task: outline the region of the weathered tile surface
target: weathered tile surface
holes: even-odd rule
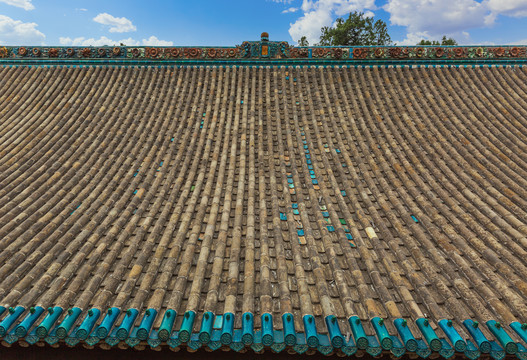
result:
[[[139,327],[147,308],[158,311],[152,329],[158,330],[168,308],[178,312],[174,329],[179,331],[186,312],[194,312],[193,332],[199,333],[205,312],[234,315],[233,330],[241,329],[245,312],[254,314],[254,329],[262,329],[262,314],[271,313],[275,330],[283,330],[282,314],[292,313],[296,331],[304,333],[303,315],[313,315],[318,333],[327,333],[326,317],[336,316],[344,338],[351,333],[348,317],[359,317],[368,336],[376,334],[368,320],[383,317],[389,334],[398,335],[392,320],[403,318],[416,338],[424,338],[414,322],[423,316],[443,339],[438,320],[449,319],[463,339],[472,339],[461,322],[467,318],[483,323],[493,319],[503,324],[527,322],[527,71],[523,68],[446,68],[186,67],[95,67],[0,67],[0,306],[81,308],[82,314],[74,324],[80,326],[89,308],[103,311],[95,326],[100,325],[108,307],[123,309],[115,324],[120,325],[128,308],[140,310],[134,324]],[[489,340],[495,338],[489,330],[480,327]],[[507,327],[515,342],[521,340]]]

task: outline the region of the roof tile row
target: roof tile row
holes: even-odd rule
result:
[[[490,351],[496,359],[506,352],[524,358],[527,333],[521,323],[526,320],[527,197],[526,72],[521,68],[341,68],[285,67],[81,68],[1,67],[0,170],[0,292],[3,313],[0,332],[7,344],[16,341],[118,346],[200,346],[284,350],[354,353],[359,348],[374,354],[390,350],[398,357],[408,350],[427,357],[432,350],[447,358],[457,351],[473,358]]]

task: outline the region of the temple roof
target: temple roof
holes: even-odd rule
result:
[[[527,257],[527,72],[520,62],[510,67],[511,46],[505,62],[459,64],[446,58],[445,66],[415,66],[410,63],[355,66],[348,47],[331,67],[312,58],[319,48],[308,48],[309,57],[298,63],[259,63],[261,54],[249,65],[224,66],[224,62],[150,65],[134,63],[86,63],[80,58],[50,58],[50,47],[37,57],[22,56],[17,46],[0,63],[0,226],[0,335],[5,346],[12,343],[110,347],[215,349],[335,353],[350,355],[357,353],[428,356],[437,353],[446,358],[455,354],[474,359],[488,352],[497,360],[510,353],[523,360],[527,354]],[[134,49],[120,48],[118,55],[129,59]],[[278,44],[263,40],[252,45]]]

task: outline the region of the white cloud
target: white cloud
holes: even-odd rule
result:
[[[470,42],[470,35],[467,31],[471,29],[489,27],[494,25],[498,16],[521,17],[527,17],[527,0],[388,0],[382,8],[389,13],[391,25],[405,26],[407,31],[406,38],[401,41],[396,41],[399,45],[415,44],[414,40],[420,41],[422,39],[438,40],[444,35],[455,38],[460,44]],[[333,24],[336,17],[344,16],[353,11],[362,11],[367,16],[374,16],[372,10],[376,10],[375,0],[303,0],[300,9],[302,14],[294,23],[290,24],[289,33],[294,41],[298,41],[303,35],[312,43],[318,42],[321,28]],[[288,13],[296,11],[297,7],[292,7],[281,12]],[[276,2],[287,3],[287,0],[271,0]]]
[[[527,0],[488,0],[486,4],[491,11],[496,14],[500,14],[515,17],[527,17]]]
[[[293,40],[297,41],[304,35],[310,43],[314,43],[318,42],[320,34],[320,29],[325,26],[330,26],[334,22],[334,18],[340,16],[344,16],[353,11],[364,11],[368,9],[376,9],[375,0],[303,0],[301,7],[303,14],[295,23],[290,24],[289,33]],[[370,11],[368,15],[372,14]]]
[[[0,44],[7,45],[44,45],[45,35],[35,28],[39,25],[33,22],[27,23],[17,20],[16,20],[4,15],[0,15]]]
[[[399,45],[404,46],[415,45],[422,40],[438,40],[434,38],[433,38],[425,31],[426,32],[408,33],[407,32],[406,38],[401,41],[396,41],[396,44]]]
[[[467,29],[491,25],[494,19],[488,15],[491,15],[485,5],[474,0],[389,0],[384,9],[390,13],[390,20],[391,24],[407,27],[409,34],[426,32],[431,36],[438,36],[444,34],[456,33]]]
[[[299,10],[299,8],[291,7],[282,11],[283,14],[288,13],[293,13]]]
[[[128,46],[135,46],[140,45],[140,42],[131,38],[119,40],[113,40],[108,38],[102,35],[99,39],[92,38],[78,37],[73,39],[69,37],[60,37],[58,42],[62,45],[67,46],[108,46],[119,45],[122,43]]]
[[[306,13],[299,19],[294,23],[290,25],[289,33],[294,41],[298,41],[302,36],[306,36],[307,39],[310,44],[318,42],[320,34],[320,29],[325,26],[329,26],[333,20],[330,12],[323,11],[323,12],[311,11]]]
[[[136,31],[136,26],[134,26],[130,20],[124,17],[115,17],[107,13],[99,13],[92,21],[105,25],[110,26],[109,32],[114,33],[122,33],[127,32]]]
[[[362,11],[366,9],[376,9],[375,0],[304,0],[301,7],[304,12],[313,11],[324,11],[334,13],[338,16],[346,15],[350,12],[357,11]]]
[[[517,17],[527,17],[527,0],[485,0],[481,2],[474,0],[389,0],[383,8],[390,14],[391,25],[407,26],[407,38],[397,44],[411,44],[418,37],[429,39],[436,39],[442,35],[452,36],[460,43],[470,43],[470,36],[466,31],[470,29],[488,27],[493,25],[499,15]]]
[[[31,10],[35,9],[34,5],[32,4],[32,0],[0,0],[0,2],[17,7],[23,8],[25,10]]]
[[[89,11],[85,8],[78,8],[74,9],[77,11],[81,11],[84,12]]]
[[[407,46],[415,45],[422,40],[438,41],[441,42],[443,36],[435,35],[436,36],[431,35],[426,30],[422,32],[418,32],[412,33],[410,32],[406,34],[406,38],[401,41],[395,41],[396,45]],[[470,33],[462,31],[464,32],[450,33],[445,33],[441,34],[448,38],[452,37],[460,44],[475,44],[470,39]]]
[[[171,41],[167,41],[158,39],[156,36],[150,36],[150,38],[142,40],[142,44],[146,46],[172,46],[173,44],[173,42]]]
[[[483,42],[479,42],[472,45],[492,46],[497,45],[502,45],[500,44],[496,44],[495,42],[489,41],[481,41]]]
[[[91,38],[79,37],[75,38],[65,37],[60,37],[59,40],[60,44],[66,46],[112,46],[119,45],[122,43],[128,46],[137,46],[141,45],[150,46],[172,46],[174,42],[170,41],[161,40],[154,36],[151,36],[150,38],[139,41],[132,38],[123,39],[119,40],[113,40],[108,38],[102,35],[99,39]]]

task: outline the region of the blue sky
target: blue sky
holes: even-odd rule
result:
[[[414,44],[421,39],[438,39],[443,35],[453,36],[460,44],[527,44],[527,0],[249,0],[148,0],[0,0],[0,45],[111,45],[122,42],[128,45],[235,45],[247,40],[257,40],[262,31],[269,31],[271,40],[285,40],[292,44],[305,34],[312,45],[317,42],[321,26],[331,25],[338,16],[345,16],[351,11],[362,11],[386,22],[393,41],[399,44]]]

